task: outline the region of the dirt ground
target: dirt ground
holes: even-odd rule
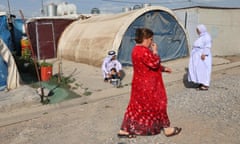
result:
[[[231,61],[231,62],[235,62],[240,61],[240,56],[238,55],[235,55],[231,56],[226,56],[222,57],[225,58]]]
[[[235,136],[233,133],[239,129],[233,129],[232,124],[227,125],[226,123],[218,125],[221,120],[212,119],[204,115],[194,115],[189,113],[183,109],[179,109],[169,108],[169,116],[171,119],[173,125],[180,126],[184,128],[181,134],[174,137],[168,138],[161,134],[160,135],[143,137],[137,137],[137,139],[118,139],[116,135],[120,127],[123,115],[129,99],[129,93],[114,95],[112,97],[104,98],[87,103],[77,102],[73,99],[65,103],[69,104],[58,104],[41,106],[37,105],[20,109],[6,113],[2,113],[0,117],[9,122],[14,119],[13,123],[10,122],[6,125],[2,125],[0,128],[0,143],[3,144],[97,144],[166,144],[201,144],[205,143],[218,144],[239,144],[239,138],[233,138],[230,136]],[[235,75],[239,75],[240,71],[240,66],[229,69],[227,69],[213,73],[212,80],[217,80],[221,79],[224,73],[224,77]],[[183,90],[184,88],[182,81],[176,81],[171,83],[166,84],[168,95],[173,95]],[[225,57],[232,62],[240,61],[240,56]],[[16,122],[17,118],[22,119]]]

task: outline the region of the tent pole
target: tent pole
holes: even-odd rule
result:
[[[11,16],[11,11],[10,4],[9,0],[7,0],[8,4],[9,15],[10,14]]]
[[[30,48],[33,58],[34,65],[35,67],[35,72],[36,70],[38,80],[40,85],[41,91],[41,102],[42,102],[44,101],[43,96],[44,98],[44,93],[41,81],[39,72],[37,62],[36,56],[33,50],[32,45],[30,39],[29,30],[28,32],[27,26],[25,22],[25,19],[22,11],[20,9],[19,11],[21,16],[24,23],[24,26],[27,37],[29,41]]]
[[[185,30],[187,27],[187,23],[188,19],[187,21],[188,15],[187,10],[185,13],[185,22],[184,26]]]

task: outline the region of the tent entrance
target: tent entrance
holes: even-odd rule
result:
[[[171,60],[187,56],[188,54],[188,45],[186,35],[183,29],[183,28],[175,18],[167,12],[159,10],[153,10],[155,11],[150,11],[143,14],[133,21],[126,31],[122,39],[121,45],[120,45],[118,53],[118,58],[123,65],[132,65],[131,58],[131,51],[135,44],[135,32],[137,28],[145,27],[151,29],[154,33],[154,42],[156,42],[158,46],[158,52],[161,56],[161,60],[164,61]]]

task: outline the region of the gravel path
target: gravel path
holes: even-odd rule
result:
[[[39,117],[7,126],[0,127],[0,140],[1,144],[240,144],[240,133],[238,129],[240,125],[240,104],[240,89],[239,91],[240,83],[240,67],[236,67],[231,69],[212,74],[213,76],[212,82],[209,91],[197,91],[193,88],[186,88],[181,80],[166,84],[169,100],[169,116],[173,126],[179,126],[183,128],[182,134],[174,137],[168,138],[161,134],[154,136],[140,136],[135,139],[119,139],[115,136],[119,129],[125,109],[128,103],[129,95],[121,95],[83,105],[78,105],[53,111],[45,112]]]
[[[181,92],[174,95],[170,102],[170,105],[174,105],[181,109],[183,109],[193,114],[205,115],[209,117],[220,119],[224,121],[231,121],[237,123],[239,126],[240,122],[240,117],[239,113],[240,107],[240,88],[239,90],[240,84],[240,76],[229,76],[227,77],[223,77],[223,79],[213,81],[211,87],[208,92],[204,91],[197,91],[194,89],[186,89]]]

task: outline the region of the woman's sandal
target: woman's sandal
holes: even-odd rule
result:
[[[197,90],[206,91],[208,90],[208,87],[206,86],[199,86],[201,87],[197,88]]]
[[[118,138],[136,138],[136,135],[128,134],[121,134],[119,133],[117,134]]]
[[[176,135],[177,135],[181,132],[182,128],[174,127],[174,129],[172,133],[168,134],[166,134],[164,133],[166,137],[170,137]]]

